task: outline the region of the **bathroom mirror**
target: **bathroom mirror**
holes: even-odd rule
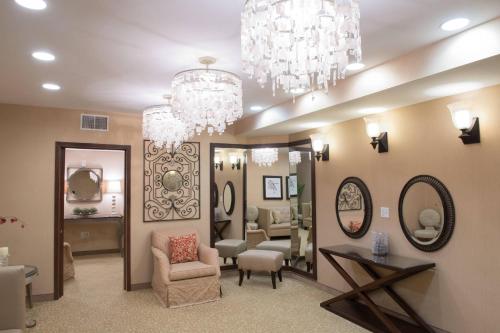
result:
[[[174,192],[179,190],[182,186],[183,179],[181,174],[178,171],[173,170],[166,172],[163,176],[162,183],[165,188],[166,189],[170,192]]]
[[[337,192],[336,201],[336,213],[338,222],[343,232],[348,236],[352,238],[360,238],[366,234],[370,226],[372,218],[372,202],[370,193],[366,185],[360,178],[354,177],[349,177],[341,183]]]
[[[67,183],[67,193],[66,198],[67,202],[98,202],[102,201],[102,192],[101,188],[102,176],[102,169],[78,168],[68,168]]]
[[[399,216],[402,229],[406,237],[412,245],[421,250],[429,252],[438,250],[444,246],[449,240],[453,232],[455,221],[455,212],[453,200],[447,188],[437,179],[431,176],[423,175],[412,178],[404,187],[401,193],[399,201]]]
[[[233,213],[235,204],[235,189],[233,183],[230,181],[228,181],[225,186],[224,188],[223,197],[223,201],[224,209],[227,215],[231,215]]]

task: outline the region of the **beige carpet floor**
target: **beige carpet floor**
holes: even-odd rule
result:
[[[141,290],[127,293],[122,290],[122,261],[120,256],[102,256],[80,257],[75,259],[76,279],[65,282],[65,296],[58,301],[35,303],[34,307],[29,313],[30,317],[37,320],[37,326],[27,332],[167,332],[171,333],[184,332],[196,333],[203,332],[332,332],[340,333],[368,332],[361,328],[320,308],[318,303],[331,297],[331,295],[307,283],[286,275],[276,290],[272,289],[270,277],[265,275],[256,275],[244,281],[243,286],[239,288],[236,274],[229,273],[222,278],[223,297],[220,301],[194,306],[175,309],[164,309],[155,297],[151,289]]]

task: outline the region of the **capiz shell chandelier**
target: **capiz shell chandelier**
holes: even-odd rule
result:
[[[266,166],[268,167],[278,161],[278,148],[259,148],[255,149],[252,149],[252,158],[253,162],[257,164],[259,166]]]
[[[181,72],[176,74],[172,83],[173,102],[173,106],[181,120],[185,123],[189,130],[200,134],[206,128],[210,136],[214,131],[222,134],[227,126],[232,124],[243,115],[242,96],[242,83],[240,78],[235,74],[221,70],[209,69],[209,65],[215,63],[215,59],[210,57],[200,58],[200,63],[206,65],[206,69],[194,69]]]
[[[189,139],[190,134],[186,126],[183,121],[176,117],[172,109],[172,107],[169,102],[168,104],[153,106],[148,108],[143,111],[143,138],[151,140],[156,147],[170,149],[174,150],[185,141]]]
[[[262,87],[271,78],[273,94],[278,87],[291,94],[319,89],[328,90],[329,81],[335,84],[337,79],[345,78],[346,66],[351,62],[361,62],[361,41],[359,23],[360,19],[359,0],[247,0],[241,18],[241,39],[243,71],[256,79]]]
[[[289,152],[289,161],[290,165],[295,166],[301,163],[301,152],[299,151],[293,151]]]

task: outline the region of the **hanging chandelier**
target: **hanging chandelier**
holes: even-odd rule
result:
[[[263,87],[270,77],[274,96],[277,87],[294,95],[313,90],[322,89],[327,92],[330,81],[334,86],[337,79],[345,78],[346,66],[351,62],[361,62],[361,42],[359,24],[360,19],[359,0],[246,0],[241,20],[241,39],[243,70]]]
[[[174,115],[170,102],[171,96],[166,96],[168,101],[167,104],[154,106],[148,108],[143,111],[143,138],[151,140],[156,147],[161,148],[171,149],[175,150],[183,142],[189,139],[192,133],[190,133],[184,122]]]
[[[256,149],[252,149],[252,159],[254,163],[255,163],[259,166],[265,166],[269,167],[273,164],[278,161],[278,149],[276,148],[260,148]]]
[[[289,152],[289,161],[290,165],[295,166],[301,163],[301,152],[299,151],[293,151]]]
[[[221,70],[209,69],[208,66],[215,63],[216,59],[209,57],[200,58],[200,63],[207,67],[204,69],[194,69],[181,72],[175,75],[172,83],[173,103],[173,107],[179,117],[186,125],[189,131],[193,131],[199,134],[206,128],[210,136],[215,132],[222,134],[227,126],[232,124],[243,115],[242,98],[242,83],[240,78],[235,74]]]

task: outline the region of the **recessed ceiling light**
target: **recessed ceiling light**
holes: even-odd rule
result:
[[[366,66],[362,63],[352,63],[348,65],[347,64],[346,69],[350,71],[354,71],[359,70],[364,68]]]
[[[46,8],[47,6],[46,2],[43,0],[15,0],[16,3],[21,6],[32,10],[42,10]]]
[[[61,88],[58,84],[52,83],[45,83],[41,86],[45,89],[48,90],[56,91],[61,89]]]
[[[32,57],[38,60],[43,61],[49,62],[55,60],[55,56],[52,54],[48,52],[42,51],[36,51],[32,53]]]
[[[250,107],[250,110],[253,111],[262,111],[264,108],[262,106],[258,105],[254,105]]]
[[[454,18],[456,19],[452,19],[445,22],[441,25],[441,29],[445,31],[453,31],[461,29],[469,25],[470,21],[469,19],[465,18]]]
[[[366,115],[373,114],[381,113],[387,111],[387,108],[383,107],[372,107],[368,108],[364,108],[359,110],[358,113]]]

